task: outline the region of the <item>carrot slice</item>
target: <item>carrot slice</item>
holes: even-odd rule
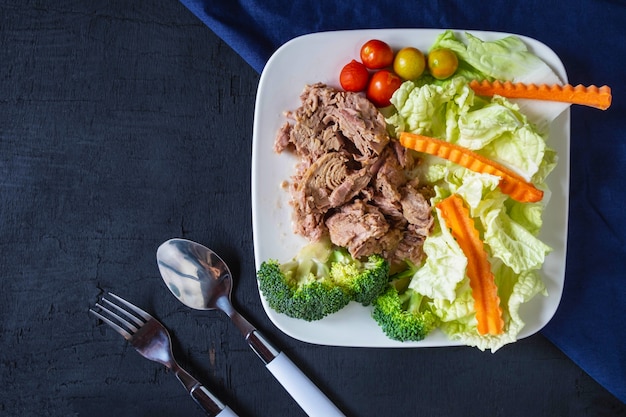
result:
[[[468,260],[466,271],[472,292],[476,312],[477,328],[480,335],[488,334],[495,335],[503,333],[504,322],[495,280],[483,243],[466,206],[461,198],[457,195],[453,195],[436,204],[447,226],[458,243]]]
[[[577,85],[575,87],[570,84],[562,85],[533,84],[515,83],[508,81],[503,82],[497,81],[492,82],[472,80],[469,85],[477,95],[488,96],[498,95],[509,98],[522,98],[563,102],[588,106],[604,110],[610,107],[612,99],[611,88],[605,85],[600,87],[594,85],[590,86]]]
[[[431,154],[448,160],[476,172],[489,174],[497,176],[501,178],[499,184],[501,191],[517,201],[524,202],[535,202],[540,201],[543,197],[543,191],[536,188],[532,183],[528,182],[519,175],[506,167],[494,161],[458,145],[438,139],[422,135],[405,132],[401,132],[399,138],[400,143],[404,146],[420,152]]]

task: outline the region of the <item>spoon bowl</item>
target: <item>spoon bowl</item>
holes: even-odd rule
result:
[[[200,244],[191,241],[180,239],[172,239],[161,245],[157,251],[158,266],[164,281],[172,294],[188,307],[199,310],[210,310],[219,309],[218,301],[224,297],[230,299],[232,291],[232,275],[227,265],[216,253]]]

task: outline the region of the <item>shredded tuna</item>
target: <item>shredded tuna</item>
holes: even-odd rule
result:
[[[302,106],[285,114],[292,121],[283,125],[277,134],[274,145],[275,152],[291,151],[300,158],[290,186],[294,231],[310,240],[317,240],[326,235],[338,246],[346,247],[353,257],[359,258],[373,254],[382,254],[391,262],[409,261],[418,264],[423,260],[423,243],[433,224],[432,212],[424,189],[420,189],[416,181],[408,175],[417,163],[412,153],[388,136],[384,117],[372,103],[360,94],[342,91],[319,83],[306,86],[300,97]]]

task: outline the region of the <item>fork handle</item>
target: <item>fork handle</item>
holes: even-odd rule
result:
[[[192,398],[206,413],[210,417],[238,417],[235,413],[197,380],[185,370],[178,366],[174,366],[175,375],[187,390]]]
[[[216,417],[238,417],[227,405]]]
[[[193,387],[189,393],[195,402],[206,412],[209,417],[237,417],[237,415],[229,406],[225,405],[203,385],[199,384]]]
[[[223,404],[205,387],[201,385],[196,385],[190,392],[190,394],[196,403],[205,410],[208,416],[213,417],[238,417],[236,413],[229,407]]]

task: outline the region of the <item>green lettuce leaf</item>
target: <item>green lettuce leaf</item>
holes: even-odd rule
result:
[[[448,229],[437,228],[424,242],[423,249],[427,256],[423,265],[417,271],[412,278],[410,282],[409,287],[419,293],[427,296],[433,298],[452,300],[456,297],[455,289],[457,285],[464,277],[467,264],[467,259],[456,241],[452,236]]]
[[[507,211],[511,219],[523,227],[536,237],[538,235],[543,224],[543,220],[542,216],[544,209],[544,205],[542,202],[534,203],[520,203],[511,199],[506,201]]]
[[[496,139],[506,134],[510,134],[521,128],[524,124],[515,110],[497,102],[493,102],[481,108],[459,115],[458,123],[461,136],[458,142],[458,144],[472,150],[481,149]]]
[[[556,166],[558,162],[558,156],[555,150],[547,147],[545,150],[543,160],[539,167],[538,171],[533,175],[532,182],[536,184],[544,184],[547,177],[553,170]]]
[[[404,131],[437,137],[449,137],[458,136],[458,130],[456,120],[459,114],[467,112],[474,101],[474,94],[464,78],[456,77],[444,83],[420,85],[410,81],[404,82],[392,96],[391,101],[396,111],[386,119],[388,124],[394,126],[394,134]]]
[[[488,245],[493,256],[501,260],[516,273],[521,273],[541,268],[545,260],[545,257],[552,249],[536,237],[532,232],[513,220],[501,206],[484,214],[481,218],[485,232],[483,238],[485,243]]]
[[[466,70],[473,74],[475,79],[492,79],[524,82],[535,79],[555,78],[554,82],[558,82],[558,78],[547,64],[530,51],[520,37],[511,35],[492,41],[484,41],[469,33],[465,33],[466,42],[456,37],[453,31],[447,30],[438,37],[430,50],[440,47],[448,48],[454,51],[462,62],[474,70]]]

